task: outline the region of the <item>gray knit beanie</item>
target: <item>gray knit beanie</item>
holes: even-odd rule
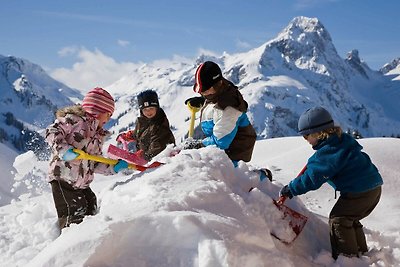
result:
[[[302,135],[306,135],[319,132],[323,130],[328,129],[334,127],[334,122],[330,114],[327,110],[322,107],[314,107],[305,111],[300,117],[298,123],[298,133]]]

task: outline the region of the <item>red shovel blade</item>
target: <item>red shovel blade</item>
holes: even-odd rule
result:
[[[306,216],[290,208],[283,204],[285,200],[285,197],[281,197],[277,200],[279,201],[273,200],[273,202],[278,209],[282,212],[282,219],[288,221],[290,226],[295,234],[295,235],[292,240],[284,240],[275,235],[276,234],[271,233],[273,236],[281,241],[286,244],[289,244],[293,242],[299,235],[303,229],[308,219]]]
[[[149,165],[145,167],[148,168],[154,168],[158,167],[162,165],[164,165],[164,163],[156,161],[152,163]]]
[[[147,161],[141,157],[134,153],[130,153],[129,151],[119,148],[111,144],[110,144],[108,148],[108,149],[107,153],[110,158],[117,159],[122,159],[130,163],[139,165],[143,165],[147,164]]]
[[[110,144],[108,148],[108,149],[107,153],[110,158],[117,159],[122,159],[130,163],[135,165],[135,169],[139,171],[144,171],[150,168],[155,168],[159,166],[164,164],[165,163],[158,162],[154,162],[147,166],[143,166],[148,163],[147,162],[147,161],[136,154],[135,153],[131,153],[123,149],[117,147],[111,144]]]
[[[154,162],[148,166],[138,165],[135,166],[135,169],[141,172],[151,168],[154,168],[159,167],[159,166],[164,164],[165,163],[158,162]]]

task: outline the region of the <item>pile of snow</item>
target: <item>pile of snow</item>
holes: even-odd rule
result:
[[[368,256],[352,259],[341,257],[334,263],[330,255],[329,232],[326,218],[333,203],[333,190],[324,188],[306,195],[289,200],[286,204],[309,218],[305,228],[296,240],[288,246],[271,236],[272,232],[289,239],[292,233],[287,222],[281,219],[281,214],[271,200],[277,198],[280,187],[296,175],[313,151],[301,138],[281,138],[257,141],[253,162],[249,164],[241,163],[236,170],[223,151],[210,147],[197,150],[186,150],[171,158],[161,158],[166,164],[158,168],[128,175],[105,176],[97,175],[92,187],[97,194],[100,208],[97,215],[88,217],[80,224],[65,229],[58,235],[55,209],[49,189],[40,196],[28,198],[0,208],[0,266],[207,266],[370,266],[396,266],[400,264],[400,240],[399,227],[389,221],[399,217],[400,208],[396,196],[400,184],[397,178],[399,168],[396,160],[400,146],[400,139],[386,138],[360,140],[383,174],[385,182],[382,199],[376,210],[364,222],[366,235],[371,251]],[[273,170],[275,182],[266,181],[249,194],[248,189],[258,183],[258,174],[251,169],[257,166],[268,166]]]
[[[12,199],[16,198],[18,195],[12,192],[13,187],[13,183],[16,170],[12,166],[14,161],[18,154],[12,149],[0,142],[0,168],[1,172],[0,185],[0,206],[2,206],[10,203]]]

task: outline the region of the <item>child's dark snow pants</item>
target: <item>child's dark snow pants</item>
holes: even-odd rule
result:
[[[95,215],[97,208],[97,201],[96,196],[93,191],[89,188],[83,189],[75,189],[70,185],[66,182],[54,180],[50,182],[52,188],[53,196],[54,201],[57,212],[58,218],[58,222],[60,229],[67,227],[72,223],[81,223],[85,215]]]
[[[363,226],[359,221],[369,215],[379,202],[381,194],[381,186],[369,191],[360,193],[350,193],[342,194],[334,206],[329,216],[330,237],[332,252],[332,256],[335,260],[341,254],[347,256],[358,256],[359,253],[363,253],[368,251],[365,236],[362,228]]]

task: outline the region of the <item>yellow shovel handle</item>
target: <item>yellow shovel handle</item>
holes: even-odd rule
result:
[[[100,156],[88,154],[82,150],[74,148],[73,151],[74,152],[80,155],[75,159],[81,159],[90,160],[94,161],[111,165],[116,165],[118,162],[118,160],[108,158]],[[133,169],[138,169],[136,165],[134,164],[128,163],[128,168]]]
[[[200,107],[194,107],[189,104],[191,103],[187,103],[187,105],[191,113],[191,117],[189,129],[188,137],[193,137],[194,133],[195,114],[202,108]]]

